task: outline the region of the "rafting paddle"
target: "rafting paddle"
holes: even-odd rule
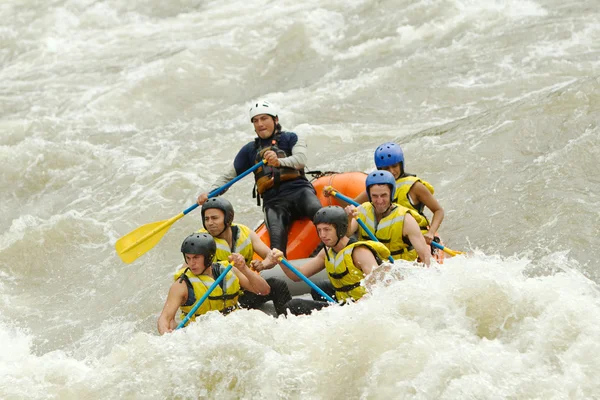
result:
[[[432,246],[437,248],[443,251],[452,256],[455,256],[461,254],[466,254],[463,252],[449,249],[437,242],[433,241],[431,243]]]
[[[177,215],[167,220],[160,221],[146,224],[134,230],[117,240],[115,247],[117,253],[124,263],[131,263],[151,249],[159,242],[173,224],[184,216],[198,207],[197,202]],[[238,181],[259,168],[266,162],[262,160],[224,185],[212,191],[208,194],[208,198],[214,197],[226,190]]]
[[[178,325],[175,329],[176,330],[184,327],[197,310],[208,297],[212,292],[220,283],[225,277],[228,272],[232,269],[233,265],[231,263],[219,276],[203,295],[196,303],[190,311],[185,317]]]
[[[297,276],[306,283],[313,289],[319,293],[323,298],[332,303],[338,303],[328,295],[320,288],[316,285],[290,263],[286,259],[282,257],[278,260],[282,263],[289,269]]]

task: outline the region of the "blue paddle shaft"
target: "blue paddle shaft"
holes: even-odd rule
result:
[[[186,325],[190,318],[194,315],[197,310],[203,303],[206,299],[225,277],[227,273],[231,270],[233,266],[229,265],[221,274],[198,301],[186,316],[179,324],[176,328],[176,330],[181,328]]]
[[[361,205],[360,204],[352,199],[336,191],[335,190],[333,194],[336,198],[337,197],[344,201],[357,207]]]
[[[337,303],[335,300],[325,293],[322,289],[317,286],[298,270],[285,259],[281,259],[281,262],[297,276],[310,286],[310,287],[316,291],[328,301],[332,303]]]
[[[445,248],[445,246],[441,245],[441,244],[434,241],[432,241],[431,244],[432,246],[437,248],[441,250],[444,250]]]
[[[264,160],[262,160],[253,166],[224,185],[212,191],[208,194],[208,198],[214,197],[226,190],[238,181],[259,168],[264,165]],[[183,215],[185,215],[197,208],[199,205],[196,203],[183,211]]]

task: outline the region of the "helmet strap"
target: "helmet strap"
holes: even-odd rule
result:
[[[205,274],[204,273],[208,268],[212,266],[212,261],[211,264],[209,266],[205,266],[205,267],[199,275]]]
[[[332,247],[332,249],[336,247],[340,241],[341,240],[341,236],[340,238],[338,234],[338,238],[336,242]],[[336,229],[336,233],[337,235],[337,231]]]
[[[218,234],[215,236],[219,237],[227,230],[229,226],[225,223],[224,226],[223,230]]]

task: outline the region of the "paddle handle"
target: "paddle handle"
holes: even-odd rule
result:
[[[332,190],[331,193],[334,197],[340,198],[342,200],[357,207],[361,205],[360,204],[352,199],[334,190]]]
[[[214,197],[218,195],[229,188],[235,183],[249,174],[255,171],[259,168],[265,164],[265,160],[261,160],[261,161],[239,175],[224,185],[220,187],[215,189],[208,194],[208,198]],[[200,205],[196,203],[191,206],[182,212],[183,215],[185,215],[197,208]]]
[[[187,323],[197,310],[199,308],[212,292],[220,283],[225,277],[227,273],[231,270],[233,266],[229,265],[208,289],[205,293],[197,302],[194,306],[186,316],[179,324],[176,328],[176,330],[181,328],[187,324]]]
[[[338,303],[328,295],[320,288],[316,285],[298,270],[284,258],[280,258],[280,262],[281,262],[297,276],[310,286],[310,287],[316,291],[328,301],[332,303]]]

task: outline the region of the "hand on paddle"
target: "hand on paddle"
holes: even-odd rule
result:
[[[333,196],[332,191],[333,193],[334,189],[332,186],[328,186],[324,187],[322,192],[324,197],[328,197]]]
[[[428,231],[425,235],[424,233],[424,237],[427,244],[430,245],[433,240],[435,236],[435,233],[431,231]]]
[[[200,194],[197,199],[197,204],[199,205],[203,205],[208,199],[208,193],[205,192]]]
[[[237,269],[241,272],[246,266],[247,268],[244,257],[241,254],[237,253],[232,253],[232,254],[228,256],[228,259],[231,263]]]
[[[358,214],[358,209],[353,205],[347,205],[344,210],[348,216],[355,218],[357,218],[359,213]]]
[[[251,267],[259,272],[264,270],[271,269],[278,264],[280,257],[283,257],[283,253],[277,249],[272,249],[267,256],[264,261],[254,260],[251,261]]]
[[[273,167],[280,167],[280,163],[279,159],[274,151],[270,150],[264,153],[263,157],[267,164]]]

